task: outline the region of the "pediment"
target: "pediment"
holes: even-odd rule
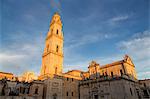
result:
[[[133,65],[134,65],[134,64],[131,58],[127,55],[125,55],[125,60],[128,64]]]

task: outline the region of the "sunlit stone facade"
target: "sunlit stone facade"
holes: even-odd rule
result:
[[[22,81],[27,82],[31,82],[38,79],[36,75],[35,76],[34,72],[25,72],[24,74],[19,77],[18,78],[18,79],[21,83]]]
[[[89,64],[87,71],[76,70],[72,70],[65,73],[63,71],[63,43],[64,41],[62,29],[62,22],[59,14],[56,12],[52,18],[48,32],[45,41],[45,46],[42,58],[41,72],[37,79],[33,72],[24,73],[24,75],[20,77],[14,77],[13,74],[9,73],[0,72],[0,99],[150,99],[150,80],[142,80],[138,81],[136,72],[135,67],[130,57],[127,55],[121,60],[109,64],[103,65],[98,64],[97,62],[93,61]]]
[[[44,77],[53,77],[54,74],[60,74],[62,73],[63,59],[63,39],[62,24],[60,16],[58,13],[55,13],[53,17],[52,18],[47,36],[45,40],[45,45],[44,52],[42,56],[42,67],[40,77],[40,79],[44,79]]]
[[[15,77],[12,73],[0,72],[0,80],[4,78],[7,78],[9,80],[13,80],[14,79],[15,81]]]
[[[97,63],[94,61],[91,62],[88,68],[88,71],[86,74],[87,75],[87,73],[89,73],[88,75],[90,76],[88,78],[98,77],[102,76],[115,77],[123,76],[127,76],[132,79],[135,80],[137,80],[137,77],[135,67],[131,59],[128,55],[125,55],[124,59],[119,61],[114,62],[110,64],[108,64],[101,66]],[[86,79],[88,77],[86,76],[85,76]]]

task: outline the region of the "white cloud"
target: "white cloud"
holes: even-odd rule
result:
[[[65,61],[64,66],[65,64],[64,68],[64,72],[65,71],[73,69],[81,69],[86,70],[90,61],[93,60],[93,59],[85,57],[84,57],[80,54],[76,52],[76,50],[81,49],[82,46],[85,45],[90,44],[101,41],[102,40],[106,39],[110,39],[116,37],[116,35],[114,35],[107,33],[92,33],[88,34],[80,36],[76,36],[72,35],[68,37],[65,37],[69,39],[65,39],[68,41],[65,42],[64,53],[65,58],[63,59],[65,60],[64,63]],[[99,59],[97,58],[96,58],[97,60]]]
[[[42,52],[44,47],[44,38],[40,36],[41,37],[35,37],[32,41],[24,42],[21,41],[25,39],[14,41],[14,39],[9,46],[5,46],[4,48],[0,50],[0,70],[1,70],[5,72],[11,72],[15,74],[17,74],[17,75],[29,70],[36,72],[36,73],[40,71],[41,61]],[[12,36],[11,36],[11,38],[16,38]]]
[[[144,72],[139,72],[138,77],[144,79],[149,79],[150,77],[150,71],[146,71]]]
[[[64,43],[66,44],[64,48],[64,57],[65,55],[64,62],[64,70],[65,72],[69,70],[76,69],[78,69],[87,70],[88,68],[89,63],[93,60],[95,60],[101,64],[103,64],[103,65],[107,63],[109,63],[115,61],[115,59],[120,59],[120,56],[116,55],[114,55],[115,57],[112,56],[108,57],[86,57],[82,56],[82,54],[76,52],[76,50],[81,49],[82,46],[85,45],[100,42],[98,41],[109,39],[116,37],[116,35],[114,35],[107,33],[89,33],[91,34],[87,34],[82,36],[77,36],[71,35],[66,38],[69,38],[65,40],[68,40]]]
[[[144,33],[139,33],[135,35],[134,35],[132,39],[127,41],[123,41],[118,45],[123,49],[124,49],[128,51],[128,53],[133,54],[135,54],[133,55],[139,59],[139,60],[147,58],[150,58],[150,32],[146,31],[142,32]]]
[[[94,43],[105,39],[110,39],[116,37],[116,35],[113,35],[109,33],[91,33],[89,34],[85,34],[80,36],[76,36],[76,37],[73,35],[69,37],[68,36],[67,42],[66,40],[67,46],[65,47],[69,48],[72,48],[77,47],[83,45]]]
[[[129,16],[127,15],[120,15],[122,16],[117,16],[110,19],[111,22],[116,22],[125,20],[129,18]]]
[[[150,67],[149,69],[150,63],[150,31],[146,30],[148,31],[145,31],[141,33],[137,33],[131,37],[132,38],[126,41],[123,41],[119,43],[119,47],[123,50],[128,54],[133,57],[133,60],[135,64],[138,74],[138,75],[141,79],[143,77],[140,75],[144,75],[144,72],[150,71]]]
[[[26,57],[26,55],[17,55],[15,54],[11,55],[13,54],[3,53],[1,51],[0,55],[0,59],[1,61],[5,61],[12,60],[12,61],[22,59],[24,57]]]
[[[109,19],[107,19],[109,20],[105,22],[112,27],[109,28],[115,27],[120,25],[117,25],[125,21],[126,21],[133,16],[131,15],[133,14],[123,14],[121,15],[115,16]]]
[[[71,57],[73,58],[69,60],[67,60],[69,64],[65,65],[64,68],[64,72],[68,71],[69,70],[75,69],[85,71],[89,70],[88,69],[89,63],[93,60],[100,64],[100,66],[111,63],[117,61],[122,60],[123,59],[123,55],[119,54],[116,54],[108,56],[105,56],[101,57],[103,56],[98,57],[100,56],[92,58],[90,57],[84,57],[80,55],[78,55],[77,53],[73,55],[76,55]],[[66,61],[66,58],[65,59]]]
[[[0,52],[0,69],[5,72],[15,72],[16,74],[16,72],[21,70],[22,72],[23,68],[20,66],[23,64],[22,59],[23,61],[25,57],[26,59],[26,55],[16,54],[11,53],[10,55],[10,53]]]
[[[23,47],[21,48],[20,49],[15,51],[15,49],[2,51],[0,53],[0,67],[2,71],[9,72],[13,72],[15,74],[19,74],[28,70],[34,70],[36,72],[34,69],[36,69],[34,65],[33,65],[36,61],[38,64],[37,59],[38,61],[41,55],[40,51],[36,50],[38,49],[38,46],[32,46],[31,48],[31,45],[25,44],[21,46]],[[18,46],[15,47],[18,48]]]

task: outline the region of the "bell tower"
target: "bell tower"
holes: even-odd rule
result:
[[[54,74],[59,75],[62,73],[63,65],[63,38],[62,25],[61,18],[59,14],[59,13],[56,12],[53,16],[50,24],[49,30],[47,34],[47,36],[45,40],[45,45],[44,52],[42,56],[42,66],[41,71],[40,78],[47,77],[52,77]]]

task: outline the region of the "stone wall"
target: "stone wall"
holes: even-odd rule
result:
[[[140,90],[141,88],[142,92],[143,99],[150,99],[150,79],[147,79],[143,80],[139,80]]]
[[[73,78],[63,78],[63,99],[78,99],[79,95],[78,97],[79,93],[78,86],[79,81]]]
[[[80,91],[80,99],[137,99],[139,98],[139,94],[138,96],[137,91],[139,88],[138,84],[136,82],[126,79],[120,78],[116,78],[118,79],[100,80],[98,79],[94,80],[90,80],[82,81],[81,80],[79,89]]]
[[[59,78],[57,78],[49,79],[51,78],[47,79],[44,81],[45,86],[44,84],[44,99],[63,99],[62,96],[63,91],[62,86],[62,84],[63,80]]]
[[[0,99],[39,99],[39,97],[27,96],[0,96]]]

